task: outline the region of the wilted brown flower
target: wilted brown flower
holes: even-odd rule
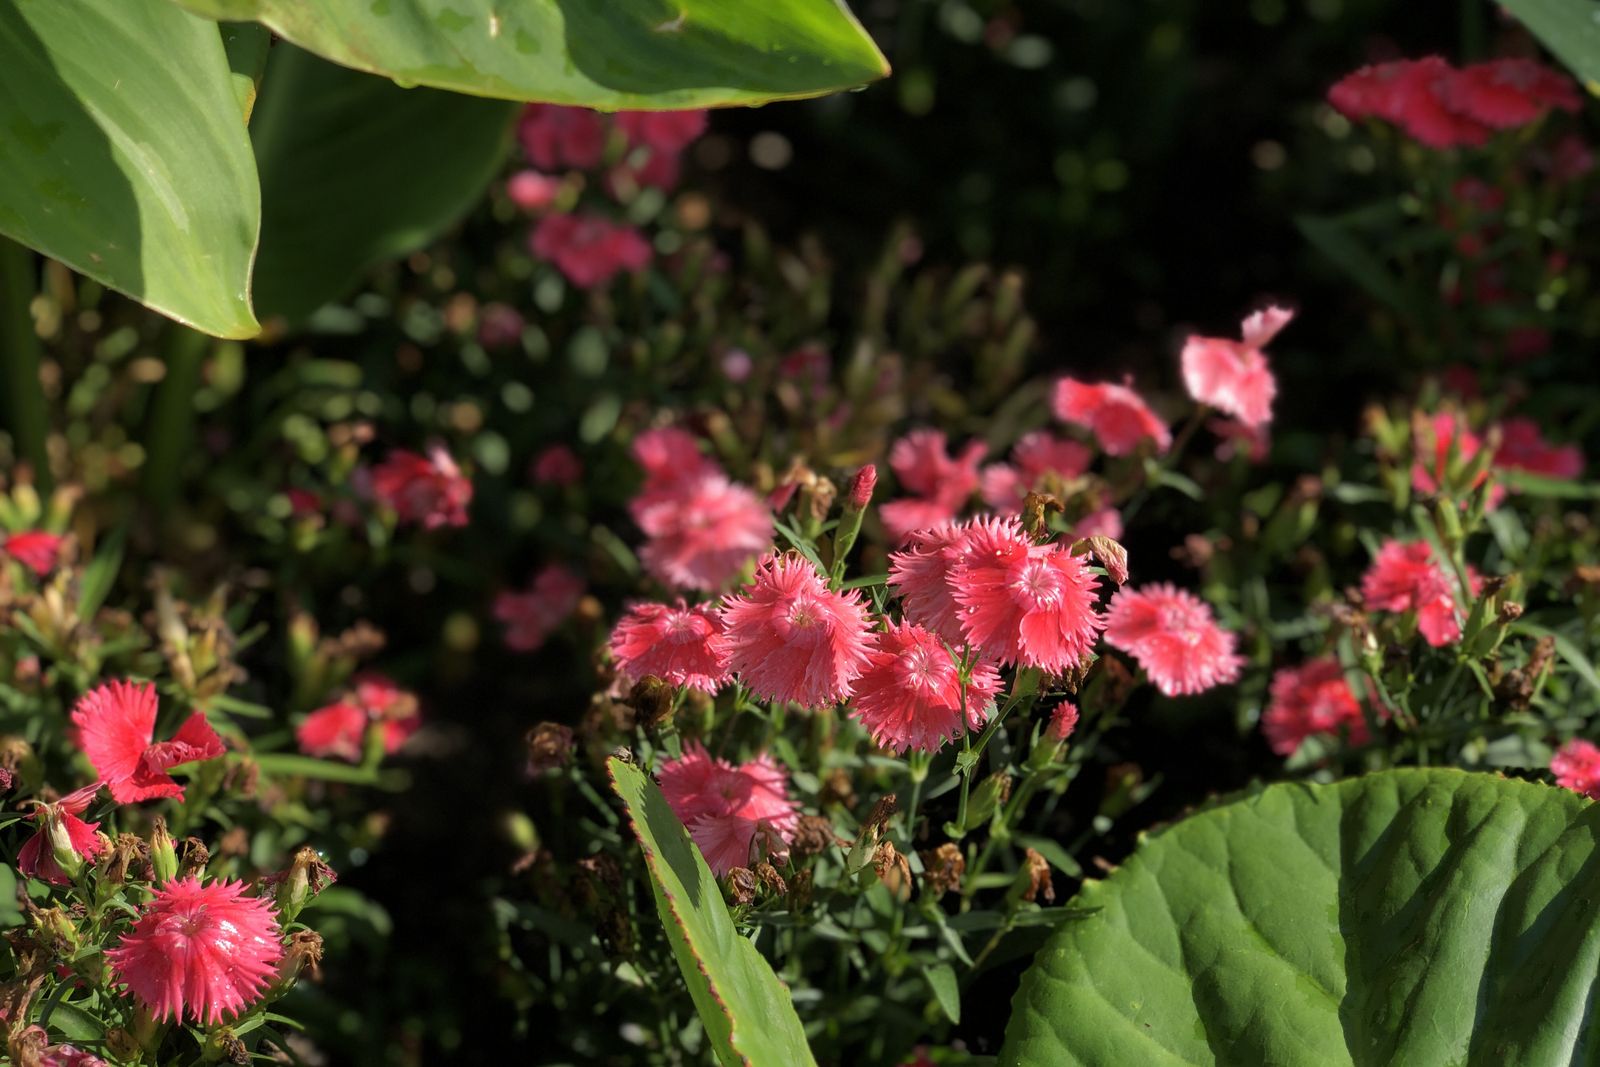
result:
[[[937,898],[959,888],[965,872],[965,858],[959,846],[952,842],[946,842],[935,849],[923,851],[920,855],[924,866],[923,883]]]
[[[1031,847],[1025,850],[1025,865],[1022,873],[1027,879],[1028,883],[1022,894],[1022,899],[1034,903],[1041,895],[1046,903],[1054,902],[1055,896],[1049,865],[1042,855]]]
[[[570,761],[573,749],[574,730],[567,726],[551,722],[541,722],[527,732],[526,741],[528,758],[527,769],[528,776],[536,776],[566,766]]]

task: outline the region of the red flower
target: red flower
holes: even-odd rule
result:
[[[550,563],[539,572],[526,592],[501,591],[494,602],[493,611],[496,618],[506,626],[505,641],[507,647],[515,651],[528,652],[537,650],[577,607],[585,588],[583,579],[563,566]]]
[[[1484,145],[1492,132],[1478,120],[1450,109],[1446,102],[1456,71],[1441,57],[1431,56],[1416,60],[1406,60],[1366,67],[1342,79],[1329,92],[1330,104],[1352,119],[1375,117],[1399,125],[1417,141],[1437,149]]]
[[[1600,748],[1587,740],[1573,739],[1565,743],[1552,757],[1550,767],[1558,785],[1593,799],[1600,798]]]
[[[1293,311],[1274,306],[1249,316],[1243,323],[1242,343],[1220,338],[1190,336],[1181,353],[1182,372],[1188,390],[1194,399],[1235,418],[1249,429],[1259,428],[1271,420],[1271,405],[1276,392],[1276,383],[1263,351],[1265,346],[1293,317]]]
[[[1064,377],[1057,383],[1053,396],[1053,411],[1060,420],[1088,428],[1107,453],[1114,456],[1126,455],[1136,450],[1143,441],[1152,440],[1158,452],[1164,452],[1171,446],[1171,436],[1168,428],[1129,386],[1109,383],[1090,384]]]
[[[164,797],[182,798],[185,790],[165,772],[173,766],[222,756],[225,751],[221,741],[202,713],[191,714],[170,742],[153,742],[158,697],[153,684],[112,681],[82,695],[70,716],[79,732],[81,746],[119,804]]]
[[[1466,426],[1464,418],[1448,412],[1440,412],[1414,424],[1414,446],[1417,457],[1413,464],[1411,481],[1414,489],[1427,493],[1438,493],[1447,479],[1452,466],[1469,464],[1482,448],[1482,440]],[[1488,489],[1487,506],[1491,509],[1498,506],[1506,494],[1503,486],[1495,484]],[[1482,486],[1489,477],[1490,469],[1486,468],[1474,478],[1473,489]]]
[[[361,760],[368,717],[367,712],[360,706],[344,701],[339,701],[309,713],[296,730],[297,745],[303,754],[320,758],[335,757],[357,764]]]
[[[268,899],[247,896],[241,882],[214,882],[206,886],[193,876],[161,886],[118,946],[104,953],[114,974],[157,1020],[189,1020],[210,1025],[239,1014],[260,998],[270,982],[282,957],[281,932]]]
[[[563,487],[570,487],[580,481],[583,475],[583,467],[581,461],[571,448],[563,444],[555,444],[544,449],[535,457],[530,471],[535,483]]]
[[[1001,664],[1017,663],[1055,673],[1070,669],[1088,657],[1103,622],[1096,609],[1098,579],[1083,560],[1055,544],[1033,545],[1016,520],[985,517],[971,522],[964,554],[949,577],[962,610],[960,621],[967,643]]]
[[[680,599],[675,606],[650,603],[635,605],[618,623],[611,636],[610,647],[623,680],[632,683],[652,674],[672,684],[714,693],[727,681],[729,673],[726,649],[722,640],[723,622],[712,606],[702,604],[689,607]]]
[[[676,111],[619,111],[614,116],[616,125],[626,136],[630,145],[640,145],[662,153],[679,153],[704,134],[708,125],[708,111],[701,109]]]
[[[25,874],[56,885],[70,885],[71,879],[57,858],[70,852],[91,861],[104,850],[105,845],[96,832],[100,823],[87,822],[80,818],[102,785],[96,782],[53,803],[40,806],[34,816],[39,826],[38,832],[23,845],[18,854],[17,866]]]
[[[826,707],[849,698],[853,683],[866,665],[874,640],[860,590],[844,593],[830,590],[810,563],[790,555],[769,555],[758,564],[754,579],[741,596],[728,597],[722,609],[729,663],[741,682],[765,700],[795,703],[808,708]]]
[[[1244,662],[1236,653],[1236,636],[1218,626],[1208,605],[1192,594],[1164,583],[1139,589],[1123,588],[1111,600],[1105,618],[1105,642],[1134,656],[1163,695],[1172,696],[1198,693],[1215,686],[1236,681]]]
[[[1262,717],[1262,729],[1273,751],[1281,756],[1291,756],[1308,736],[1337,736],[1343,731],[1351,745],[1362,745],[1368,741],[1368,730],[1358,701],[1345,679],[1339,663],[1330,657],[1310,661],[1297,668],[1284,668],[1275,673],[1271,684],[1269,705]]]
[[[371,487],[374,497],[392,510],[400,523],[421,523],[427,530],[445,526],[465,526],[468,521],[467,508],[473,496],[472,482],[463,475],[451,456],[442,447],[432,446],[426,457],[404,449],[394,450],[371,471]]]
[[[887,631],[878,635],[877,646],[869,655],[866,668],[855,682],[852,715],[872,733],[875,744],[898,753],[910,749],[933,753],[948,740],[960,736],[966,727],[979,728],[987,721],[1002,680],[991,664],[976,663],[963,686],[957,661],[940,637],[913,623],[890,623]]]
[[[784,853],[798,825],[797,805],[789,799],[784,774],[767,754],[738,766],[710,756],[698,742],[688,742],[680,759],[665,761],[656,775],[669,806],[682,822],[717,877],[723,877],[735,866],[750,866],[763,845],[768,853]]]
[[[517,134],[528,160],[543,171],[554,171],[569,168],[582,170],[595,167],[602,161],[606,145],[607,133],[603,118],[598,112],[583,108],[534,103],[526,106],[519,119]]]
[[[651,245],[637,228],[594,215],[550,214],[539,221],[530,238],[530,248],[534,255],[555,265],[572,284],[586,290],[606,286],[621,272],[639,273],[649,265],[652,255]]]
[[[1442,85],[1442,96],[1447,106],[1459,115],[1493,129],[1507,129],[1522,126],[1540,119],[1553,107],[1573,113],[1580,109],[1581,99],[1576,83],[1568,77],[1531,59],[1502,58],[1471,65],[1456,71]]]
[[[1495,454],[1494,467],[1521,470],[1549,478],[1571,480],[1581,477],[1585,464],[1582,450],[1576,445],[1557,446],[1545,440],[1537,423],[1530,419],[1518,417],[1505,420],[1500,426],[1501,443]]]
[[[41,578],[47,575],[59,563],[64,536],[40,530],[31,530],[8,535],[4,540],[3,549],[5,553],[35,572]]]

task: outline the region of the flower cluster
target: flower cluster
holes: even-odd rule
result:
[[[1417,141],[1433,149],[1483,146],[1498,131],[1514,129],[1537,121],[1554,109],[1576,112],[1581,104],[1578,88],[1570,78],[1531,59],[1503,58],[1457,68],[1438,55],[1419,59],[1394,61],[1366,67],[1343,78],[1328,93],[1329,100],[1340,112],[1353,119],[1377,118],[1398,126]]]
[[[383,755],[395,754],[421,724],[419,705],[415,696],[378,673],[367,673],[356,678],[349,691],[341,699],[310,712],[296,729],[295,736],[301,752],[311,756],[361,762],[368,742],[370,728]]]

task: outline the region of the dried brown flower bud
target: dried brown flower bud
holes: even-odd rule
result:
[[[880,880],[897,898],[904,899],[909,898],[912,882],[912,878],[908,860],[896,850],[891,841],[881,841],[873,857],[873,868]]]
[[[1064,512],[1065,508],[1063,503],[1055,494],[1034,491],[1026,495],[1022,511],[1024,528],[1031,538],[1043,539],[1049,531],[1046,517],[1048,512]]]
[[[570,761],[573,749],[573,730],[567,726],[551,722],[542,722],[530,730],[526,736],[528,760],[527,769],[528,776],[536,776],[567,765]]]
[[[844,768],[834,768],[824,780],[820,798],[822,805],[836,804],[850,809],[855,803],[855,790],[849,774]]]
[[[1046,903],[1054,902],[1055,896],[1049,865],[1042,855],[1031,847],[1025,850],[1024,874],[1028,883],[1022,894],[1022,899],[1034,903],[1041,895]]]
[[[880,797],[863,823],[862,831],[881,829],[898,809],[898,803],[896,795],[891,793]]]
[[[791,844],[793,854],[798,857],[805,857],[822,853],[838,842],[831,820],[823,816],[803,815],[799,820]]]
[[[203,874],[210,857],[209,850],[202,840],[193,836],[188,836],[178,844],[179,877],[196,876]]]
[[[784,880],[773,865],[767,862],[761,862],[755,866],[754,873],[761,885],[775,895],[782,896],[787,894],[788,888]]]
[[[741,867],[734,867],[728,872],[728,886],[732,900],[735,905],[747,905],[753,902],[757,886],[756,876],[749,868]]]
[[[647,675],[632,686],[627,702],[638,714],[639,721],[650,727],[656,727],[670,720],[673,714],[677,688],[657,676]]]
[[[1081,545],[1093,556],[1117,585],[1125,585],[1129,578],[1127,550],[1119,542],[1103,535],[1096,535],[1077,542],[1073,547],[1076,552]]]
[[[923,882],[936,899],[954,890],[959,890],[965,871],[966,861],[961,849],[954,842],[947,842],[934,849],[921,852],[924,869]]]

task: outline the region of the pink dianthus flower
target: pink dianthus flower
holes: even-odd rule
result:
[[[1361,590],[1367,611],[1417,612],[1419,630],[1430,645],[1438,647],[1453,643],[1461,636],[1462,609],[1457,603],[1455,583],[1433,556],[1431,547],[1425,540],[1405,543],[1392,539],[1386,542],[1362,579]]]
[[[741,682],[764,699],[815,708],[836,704],[850,697],[853,683],[865,668],[874,640],[861,591],[843,593],[831,590],[810,563],[794,555],[769,555],[758,564],[753,582],[740,595],[727,598],[722,610],[730,666]]]
[[[652,674],[672,684],[714,693],[727,681],[729,673],[726,650],[722,641],[723,625],[720,615],[708,604],[688,606],[680,598],[675,605],[646,603],[633,606],[614,628],[609,645],[623,680],[632,683]]]
[[[1172,696],[1192,694],[1236,681],[1245,661],[1236,654],[1236,635],[1218,626],[1209,606],[1191,593],[1161,582],[1141,589],[1123,588],[1112,598],[1105,616],[1105,642],[1134,656],[1163,695]]]
[[[533,165],[545,171],[555,171],[569,168],[582,170],[596,167],[604,157],[607,135],[604,119],[599,113],[589,109],[551,104],[532,103],[525,107],[518,121],[517,135],[526,156]]]
[[[65,538],[61,535],[41,530],[31,530],[7,535],[4,539],[2,552],[21,563],[42,578],[55,568],[59,562]]]
[[[901,543],[911,534],[954,518],[979,486],[980,478],[978,467],[988,448],[980,441],[969,442],[956,457],[949,456],[947,437],[943,432],[929,429],[917,429],[898,439],[891,449],[889,462],[901,487],[912,495],[886,504],[879,510],[880,517],[894,542]]]
[[[698,742],[687,743],[680,758],[662,763],[657,775],[664,796],[717,877],[725,877],[732,868],[749,866],[762,849],[769,853],[784,853],[798,825],[798,805],[788,797],[785,775],[766,753],[739,766],[710,756]]]
[[[1185,343],[1181,356],[1182,372],[1187,389],[1195,400],[1236,418],[1245,426],[1254,429],[1271,421],[1271,405],[1276,392],[1275,379],[1267,362],[1263,349],[1293,317],[1293,311],[1273,306],[1244,319],[1241,343],[1219,338],[1192,336]]]
[[[1098,579],[1083,560],[1056,544],[1033,545],[1016,520],[982,517],[969,524],[966,550],[949,579],[961,608],[960,620],[967,643],[1002,664],[1018,663],[1056,674],[1071,668],[1087,658],[1103,623],[1096,607]]]
[[[189,1020],[210,1025],[239,1014],[262,997],[282,957],[281,932],[269,900],[246,895],[244,883],[235,881],[203,883],[193,875],[161,886],[117,946],[104,954],[115,976],[156,1020]]]
[[[583,477],[583,467],[581,461],[571,448],[564,444],[553,444],[542,450],[535,458],[531,466],[531,473],[534,481],[539,484],[567,487],[574,485]]]
[[[540,220],[530,237],[530,248],[534,255],[555,265],[572,284],[586,290],[606,286],[621,272],[639,273],[649,265],[653,253],[650,244],[637,228],[595,215],[550,214]]]
[[[41,805],[36,811],[34,817],[39,827],[38,832],[20,847],[16,865],[26,875],[57,885],[68,885],[72,881],[57,859],[57,851],[69,849],[84,859],[92,860],[104,850],[105,844],[96,832],[100,823],[84,821],[81,817],[102,785],[96,782],[52,803]]]
[[[393,510],[400,523],[420,523],[426,530],[447,526],[466,526],[468,521],[467,508],[473,496],[473,487],[448,452],[438,445],[429,448],[426,457],[404,449],[396,449],[372,469],[370,483],[374,497]]]
[[[503,591],[496,597],[493,608],[494,616],[506,626],[505,645],[514,651],[529,652],[537,650],[575,609],[584,592],[585,584],[582,578],[565,567],[557,564],[550,564],[539,570],[527,592]]]
[[[900,594],[904,616],[938,635],[954,647],[961,648],[968,642],[960,624],[961,609],[955,598],[955,590],[951,582],[952,573],[966,555],[970,526],[948,522],[913,533],[904,549],[890,554],[888,585]]]
[[[81,747],[119,804],[164,797],[182,798],[185,790],[166,772],[173,766],[223,756],[225,748],[203,713],[196,712],[185,721],[171,741],[155,742],[153,737],[158,707],[156,690],[153,684],[120,681],[108,682],[82,695],[70,716],[78,731]]]
[[[1012,451],[1010,464],[995,464],[984,469],[982,477],[982,492],[985,502],[993,509],[1004,512],[1015,512],[1021,510],[1027,493],[1040,488],[1049,480],[1063,483],[1078,477],[1088,470],[1092,456],[1089,449],[1079,442],[1059,437],[1044,431],[1034,431],[1019,439]]]
[[[1340,664],[1332,658],[1319,658],[1297,667],[1280,669],[1274,674],[1270,688],[1270,703],[1262,718],[1262,729],[1273,751],[1282,757],[1292,755],[1306,738],[1313,736],[1337,736],[1342,730],[1352,745],[1364,745],[1370,736],[1357,698],[1346,681]]]
[[[1600,799],[1600,747],[1584,739],[1573,739],[1566,742],[1551,758],[1550,768],[1559,786],[1593,799]]]
[[[1091,384],[1069,378],[1062,378],[1056,385],[1052,399],[1054,413],[1062,421],[1085,427],[1092,433],[1106,453],[1117,456],[1133,453],[1145,439],[1153,442],[1157,452],[1165,452],[1171,445],[1170,429],[1129,385],[1109,383]]]
[[[856,681],[852,715],[871,733],[877,746],[898,752],[910,749],[933,753],[948,740],[960,736],[965,728],[980,728],[988,719],[1002,680],[993,665],[980,662],[973,666],[963,686],[959,666],[949,648],[937,635],[913,623],[890,623],[887,631],[878,635],[876,649],[869,654],[866,668]]]
[[[648,573],[673,588],[711,590],[726,586],[750,561],[771,547],[774,527],[771,513],[756,493],[717,474],[642,495],[634,504],[635,519],[649,538],[638,554]]]
[[[1582,450],[1576,445],[1558,446],[1545,440],[1537,423],[1528,418],[1518,417],[1505,420],[1500,426],[1501,442],[1494,456],[1494,467],[1519,470],[1546,477],[1565,480],[1577,479],[1582,475],[1585,464]]]
[[[297,746],[302,754],[318,758],[333,757],[357,763],[362,759],[368,713],[357,704],[342,700],[310,712],[296,729]]]

